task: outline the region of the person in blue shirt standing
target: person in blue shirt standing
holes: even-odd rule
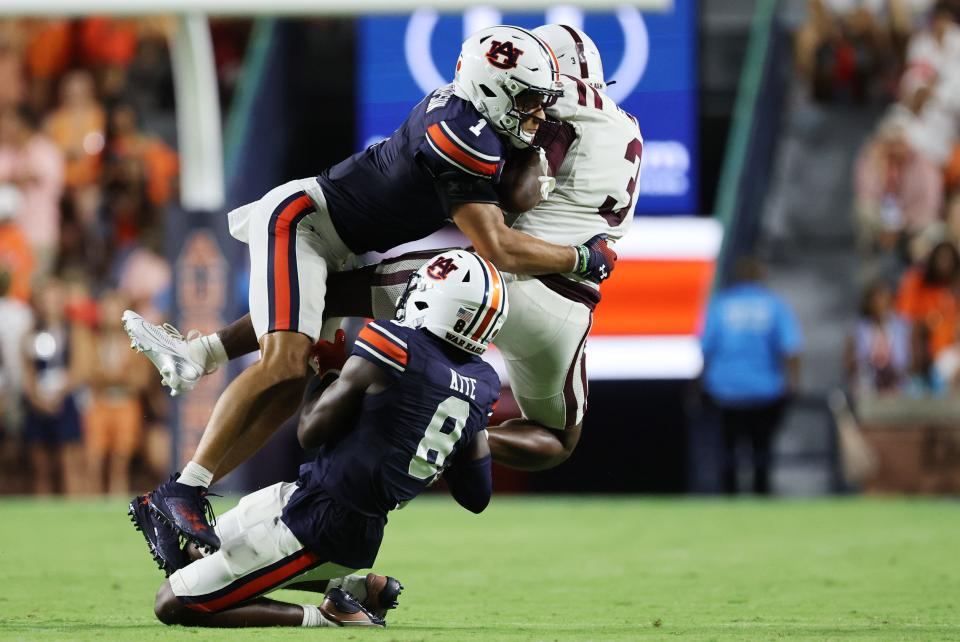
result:
[[[715,294],[709,305],[702,340],[704,363],[703,383],[706,394],[720,412],[723,436],[724,464],[724,490],[729,493],[737,492],[737,448],[740,442],[749,441],[752,449],[753,489],[756,494],[770,494],[771,441],[779,424],[788,398],[797,392],[799,381],[799,356],[802,345],[801,331],[789,304],[763,284],[763,266],[754,258],[742,258],[735,265],[733,284]]]

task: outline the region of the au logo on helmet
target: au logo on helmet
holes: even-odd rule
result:
[[[523,50],[516,48],[511,41],[502,42],[493,40],[489,51],[487,52],[486,57],[492,65],[501,69],[511,69],[517,67],[519,57],[523,54]]]
[[[444,280],[448,277],[450,273],[458,269],[458,267],[452,258],[446,258],[440,255],[427,269],[427,275],[436,280]]]

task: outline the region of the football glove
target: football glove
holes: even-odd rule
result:
[[[617,256],[613,249],[609,247],[606,241],[606,235],[600,234],[593,237],[583,244],[574,247],[577,253],[577,261],[574,273],[598,284],[607,279],[614,269]]]
[[[331,370],[341,370],[347,358],[346,347],[346,335],[342,329],[338,329],[335,334],[334,341],[318,340],[311,349],[309,360],[310,363],[319,375]]]

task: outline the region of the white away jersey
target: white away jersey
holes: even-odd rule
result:
[[[563,75],[561,79],[564,85],[564,95],[546,110],[548,115],[564,122],[575,135],[556,171],[556,189],[534,209],[521,215],[513,228],[557,244],[579,244],[600,233],[606,233],[610,240],[617,240],[627,232],[631,223],[638,189],[642,138],[636,118],[621,109],[611,98],[575,77]]]

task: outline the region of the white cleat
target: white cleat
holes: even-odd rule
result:
[[[133,310],[127,310],[122,314],[123,327],[131,339],[131,348],[145,355],[154,365],[161,375],[162,384],[170,388],[172,397],[191,391],[198,383],[205,373],[203,366],[190,357],[187,342],[190,337],[185,337],[171,324],[156,325],[148,322]]]

